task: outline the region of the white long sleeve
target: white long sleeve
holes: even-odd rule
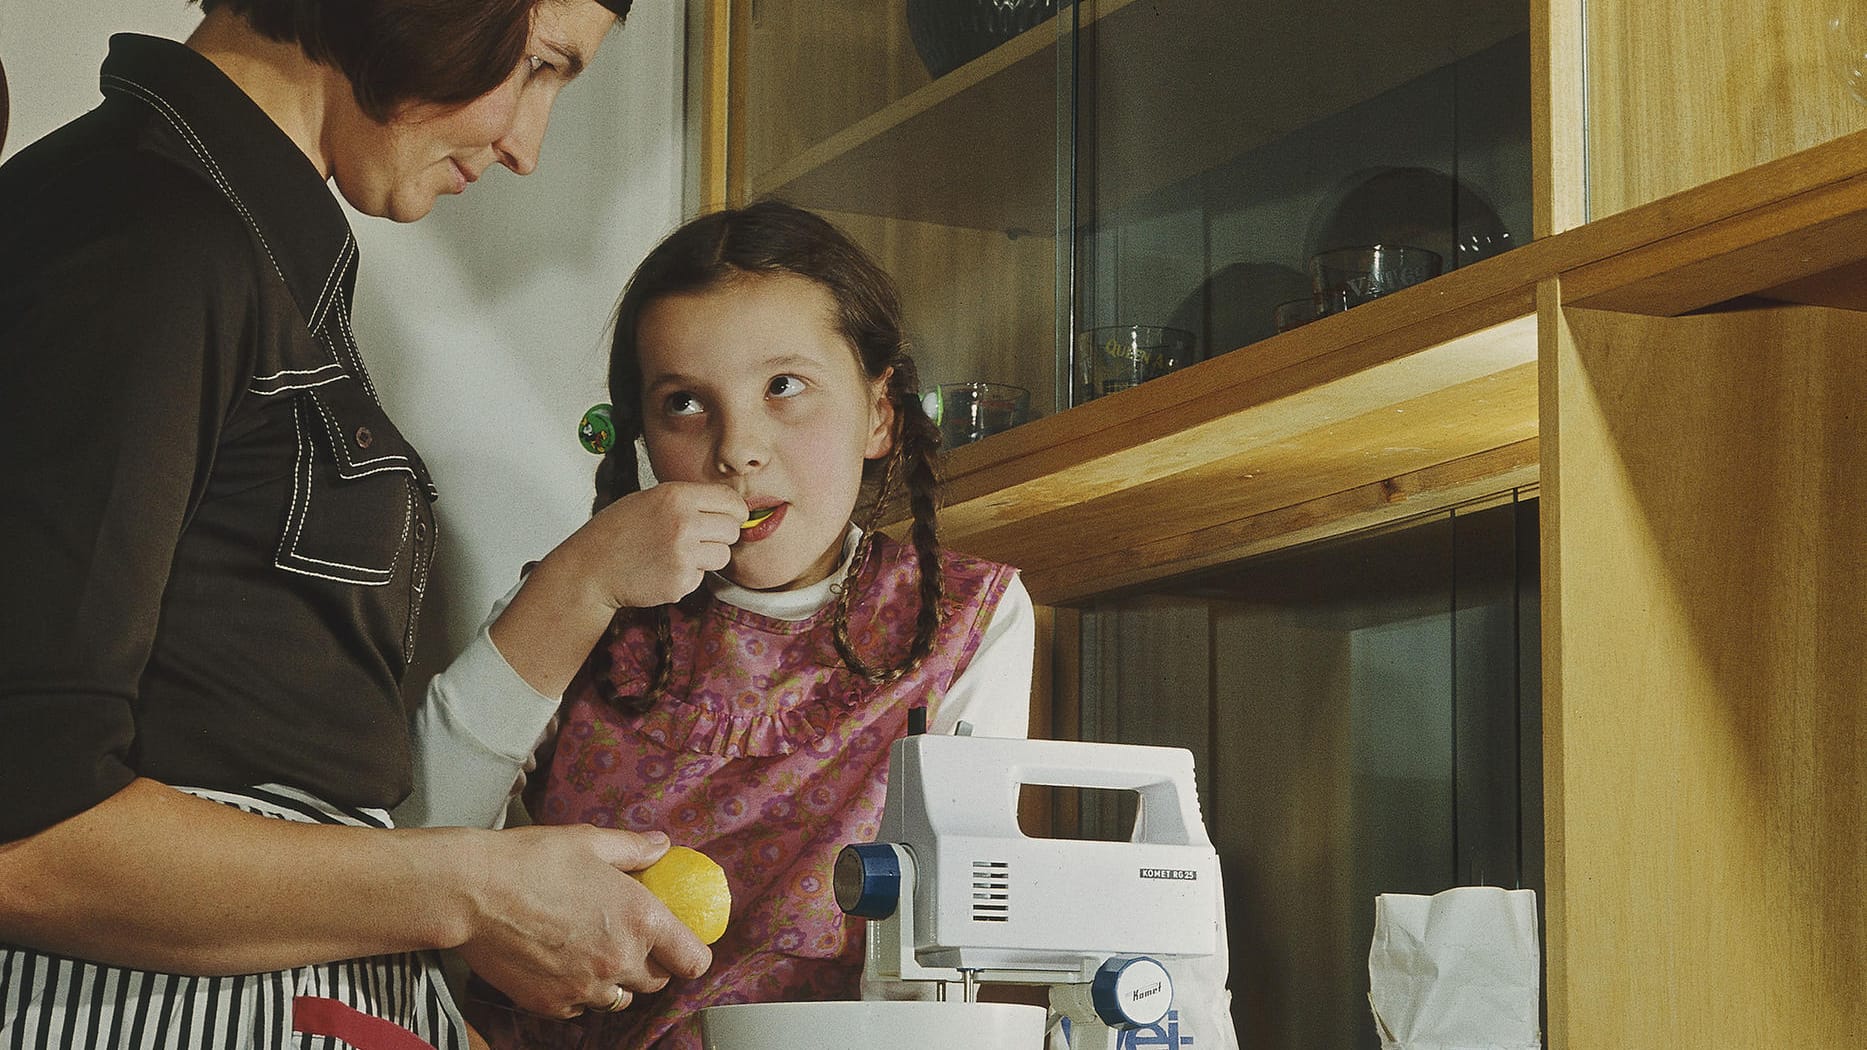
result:
[[[974,735],[1018,739],[1028,736],[1035,642],[1035,616],[1031,600],[1019,576],[1014,575],[997,606],[993,609],[983,639],[971,662],[936,705],[929,723],[929,731],[938,734],[951,733],[961,720],[972,724]]]
[[[425,699],[412,720],[413,788],[409,797],[393,812],[399,826],[500,827],[521,767],[530,760],[561,700],[540,694],[512,669],[490,638],[489,627],[515,595],[517,587],[496,603],[470,643],[451,664],[428,683]]]

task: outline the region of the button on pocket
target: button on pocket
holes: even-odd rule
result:
[[[345,583],[379,587],[390,582],[411,546],[419,523],[425,533],[425,515],[416,512],[413,457],[372,401],[344,388],[351,381],[345,380],[297,396],[293,408],[299,439],[292,494],[276,562],[283,569]],[[356,424],[357,415],[375,414],[370,424]],[[351,450],[375,446],[368,459]]]

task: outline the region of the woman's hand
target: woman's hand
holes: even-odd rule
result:
[[[726,567],[748,510],[744,501],[732,488],[720,484],[669,482],[621,498],[594,516],[539,563],[490,629],[493,643],[514,670],[542,695],[559,696],[620,608],[648,608],[675,602],[698,588],[705,572]]]
[[[643,886],[624,872],[641,870],[667,851],[666,837],[584,826],[518,828],[479,836],[479,856],[461,873],[476,921],[458,951],[477,973],[523,1009],[546,1017],[569,1018],[587,1010],[602,1010],[637,993],[660,990],[672,976],[693,979],[706,971],[712,953]]]

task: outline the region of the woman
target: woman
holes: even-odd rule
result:
[[[626,873],[655,860],[666,836],[582,828],[389,830],[386,810],[409,790],[409,747],[399,692],[433,558],[432,493],[423,463],[378,405],[348,324],[356,247],[326,182],[363,213],[412,222],[497,162],[523,175],[535,166],[553,98],[592,57],[629,0],[204,0],[205,20],[185,44],[119,35],[102,70],[103,104],[0,166],[0,547],[0,1025],[7,1046],[271,1046],[333,1036],[357,1047],[459,1046],[466,1035],[428,951],[451,947],[523,1009],[555,1017],[624,1006],[632,995],[705,970],[709,953]],[[541,693],[561,692],[543,612],[608,621],[588,538],[550,561],[495,638],[510,673]]]

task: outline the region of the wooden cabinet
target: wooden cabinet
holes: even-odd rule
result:
[[[1075,601],[1534,484],[1540,490],[1548,1044],[1559,1050],[1726,1045],[1844,1047],[1867,1025],[1867,536],[1857,511],[1867,499],[1867,111],[1848,96],[1827,59],[1826,4],[1811,0],[1536,0],[1527,7],[1533,241],[1381,299],[1074,408],[1057,371],[1085,297],[1073,274],[1081,216],[1058,204],[1071,147],[1058,141],[1072,108],[1059,48],[1081,44],[1084,24],[1178,10],[1172,1],[1079,3],[1070,31],[1028,32],[939,80],[921,70],[894,8],[807,0],[697,3],[696,203],[774,192],[834,212],[901,276],[945,275],[924,308],[934,330],[961,316],[979,350],[963,367],[995,371],[1045,394],[1040,419],[949,453],[944,535],[955,546],[1018,564],[1054,629],[1067,636]],[[1184,105],[1198,112],[1207,50],[1243,57],[1212,76],[1275,75],[1303,54],[1241,33],[1204,50],[1166,28],[1133,36],[1138,56],[1179,71]],[[1299,109],[1270,107],[1276,120],[1216,111],[1202,140],[1223,151],[1287,133]],[[1172,162],[1098,186],[1120,208],[1213,161],[1174,152]],[[788,93],[746,93],[747,63],[788,68]],[[1357,68],[1373,89],[1419,75],[1397,45],[1392,64]],[[1466,42],[1477,50],[1517,30],[1503,16]],[[1042,676],[1067,686],[1078,671],[1063,659]]]

